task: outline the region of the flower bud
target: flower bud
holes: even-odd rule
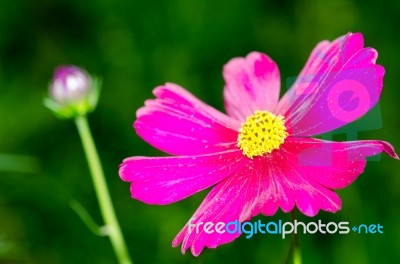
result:
[[[50,98],[45,99],[45,105],[57,115],[62,118],[73,118],[80,115],[85,115],[93,110],[96,106],[99,94],[99,86],[97,80],[93,78],[85,71],[75,66],[60,66],[55,70],[53,78],[49,86],[49,92]]]

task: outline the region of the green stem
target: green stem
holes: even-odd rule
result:
[[[302,262],[301,258],[301,254],[300,247],[294,247],[293,258],[293,264],[301,264]]]
[[[297,233],[293,233],[292,243],[293,247],[292,246],[293,252],[293,264],[302,264],[301,254],[300,243],[300,239],[298,233],[296,232]],[[295,210],[292,210],[291,213],[290,213],[293,224],[296,219],[296,214]]]
[[[86,116],[78,116],[75,120],[83,146],[91,173],[92,179],[102,215],[109,232],[108,233],[112,245],[120,264],[132,264],[119,224],[117,220],[111,200],[101,164],[99,158],[89,127]]]

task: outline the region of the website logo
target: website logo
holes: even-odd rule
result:
[[[227,233],[232,234],[238,233],[239,234],[245,234],[247,239],[251,238],[254,234],[260,234],[281,235],[282,239],[286,239],[287,235],[300,233],[305,234],[314,234],[318,233],[323,234],[348,234],[352,231],[359,234],[383,234],[383,226],[379,224],[371,224],[369,225],[363,224],[351,226],[349,222],[343,221],[338,223],[334,222],[324,223],[320,220],[316,222],[310,222],[306,223],[296,220],[293,222],[284,222],[280,220],[276,222],[272,221],[265,223],[260,220],[253,222],[246,222],[232,221],[227,223],[223,222],[218,222],[214,224],[213,222],[203,222],[193,223],[191,218],[188,224],[189,232],[194,232],[199,233],[203,231],[208,234],[218,233],[219,234]]]

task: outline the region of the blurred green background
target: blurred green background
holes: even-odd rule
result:
[[[279,65],[283,83],[297,75],[315,44],[324,39],[331,40],[350,31],[364,33],[366,45],[376,48],[379,52],[378,62],[386,67],[386,75],[380,104],[365,122],[361,132],[355,134],[358,138],[387,140],[400,150],[398,109],[400,74],[400,60],[399,1],[328,0],[256,1],[237,0],[203,1],[120,1],[102,0],[96,1],[8,0],[0,2],[0,263],[117,263],[108,239],[94,236],[68,205],[71,199],[79,201],[97,221],[101,220],[88,170],[77,133],[72,121],[59,121],[42,104],[54,68],[60,64],[76,64],[103,78],[103,89],[97,110],[89,118],[106,174],[118,216],[134,263],[282,263],[290,242],[277,236],[256,236],[249,240],[242,237],[215,250],[204,250],[200,257],[194,259],[189,252],[182,256],[179,248],[171,248],[171,241],[197,208],[205,192],[170,206],[150,206],[131,199],[128,184],[121,181],[117,173],[118,164],[127,156],[140,155],[164,155],[143,142],[132,129],[136,109],[140,107],[145,99],[152,97],[151,90],[156,86],[168,81],[178,83],[212,106],[223,111],[221,67],[232,57],[245,55],[254,49],[269,54]],[[379,223],[384,226],[384,235],[301,235],[303,263],[397,263],[400,259],[400,179],[398,171],[399,162],[383,156],[369,162],[365,172],[351,187],[338,191],[344,203],[342,210],[335,214],[321,212],[313,220],[301,215],[300,220],[347,221],[356,224],[368,224]],[[265,221],[290,220],[288,215],[279,213]],[[335,133],[333,139],[347,139],[345,134]]]

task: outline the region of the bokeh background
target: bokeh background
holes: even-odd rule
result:
[[[72,121],[59,121],[42,104],[54,68],[61,64],[77,64],[103,79],[103,88],[98,108],[89,118],[106,174],[117,213],[134,263],[282,263],[288,250],[290,239],[283,240],[278,236],[256,236],[248,240],[242,237],[215,250],[206,250],[196,259],[189,252],[182,256],[179,248],[171,248],[171,241],[199,205],[206,192],[169,206],[152,206],[130,199],[129,184],[120,181],[117,172],[118,165],[124,157],[136,155],[164,155],[143,142],[132,129],[136,109],[140,107],[145,99],[152,97],[151,89],[167,81],[178,83],[207,103],[223,111],[221,67],[232,57],[244,56],[252,50],[264,51],[279,64],[284,91],[302,67],[315,44],[324,39],[331,40],[350,31],[364,33],[366,45],[379,50],[378,62],[386,67],[386,75],[380,103],[364,120],[328,136],[336,140],[354,138],[387,140],[400,150],[398,109],[400,74],[400,60],[399,1],[290,0],[280,1],[213,0],[197,1],[137,1],[19,0],[15,1],[0,1],[0,263],[117,263],[108,239],[93,235],[69,206],[71,199],[75,199],[85,207],[97,222],[102,222],[77,132]],[[321,212],[313,220],[301,215],[300,220],[347,221],[356,224],[379,223],[384,226],[384,235],[301,235],[303,263],[397,263],[400,259],[400,190],[399,163],[383,155],[369,162],[365,172],[351,187],[338,191],[343,200],[343,209],[335,214]],[[290,216],[280,213],[263,221],[290,220]]]

